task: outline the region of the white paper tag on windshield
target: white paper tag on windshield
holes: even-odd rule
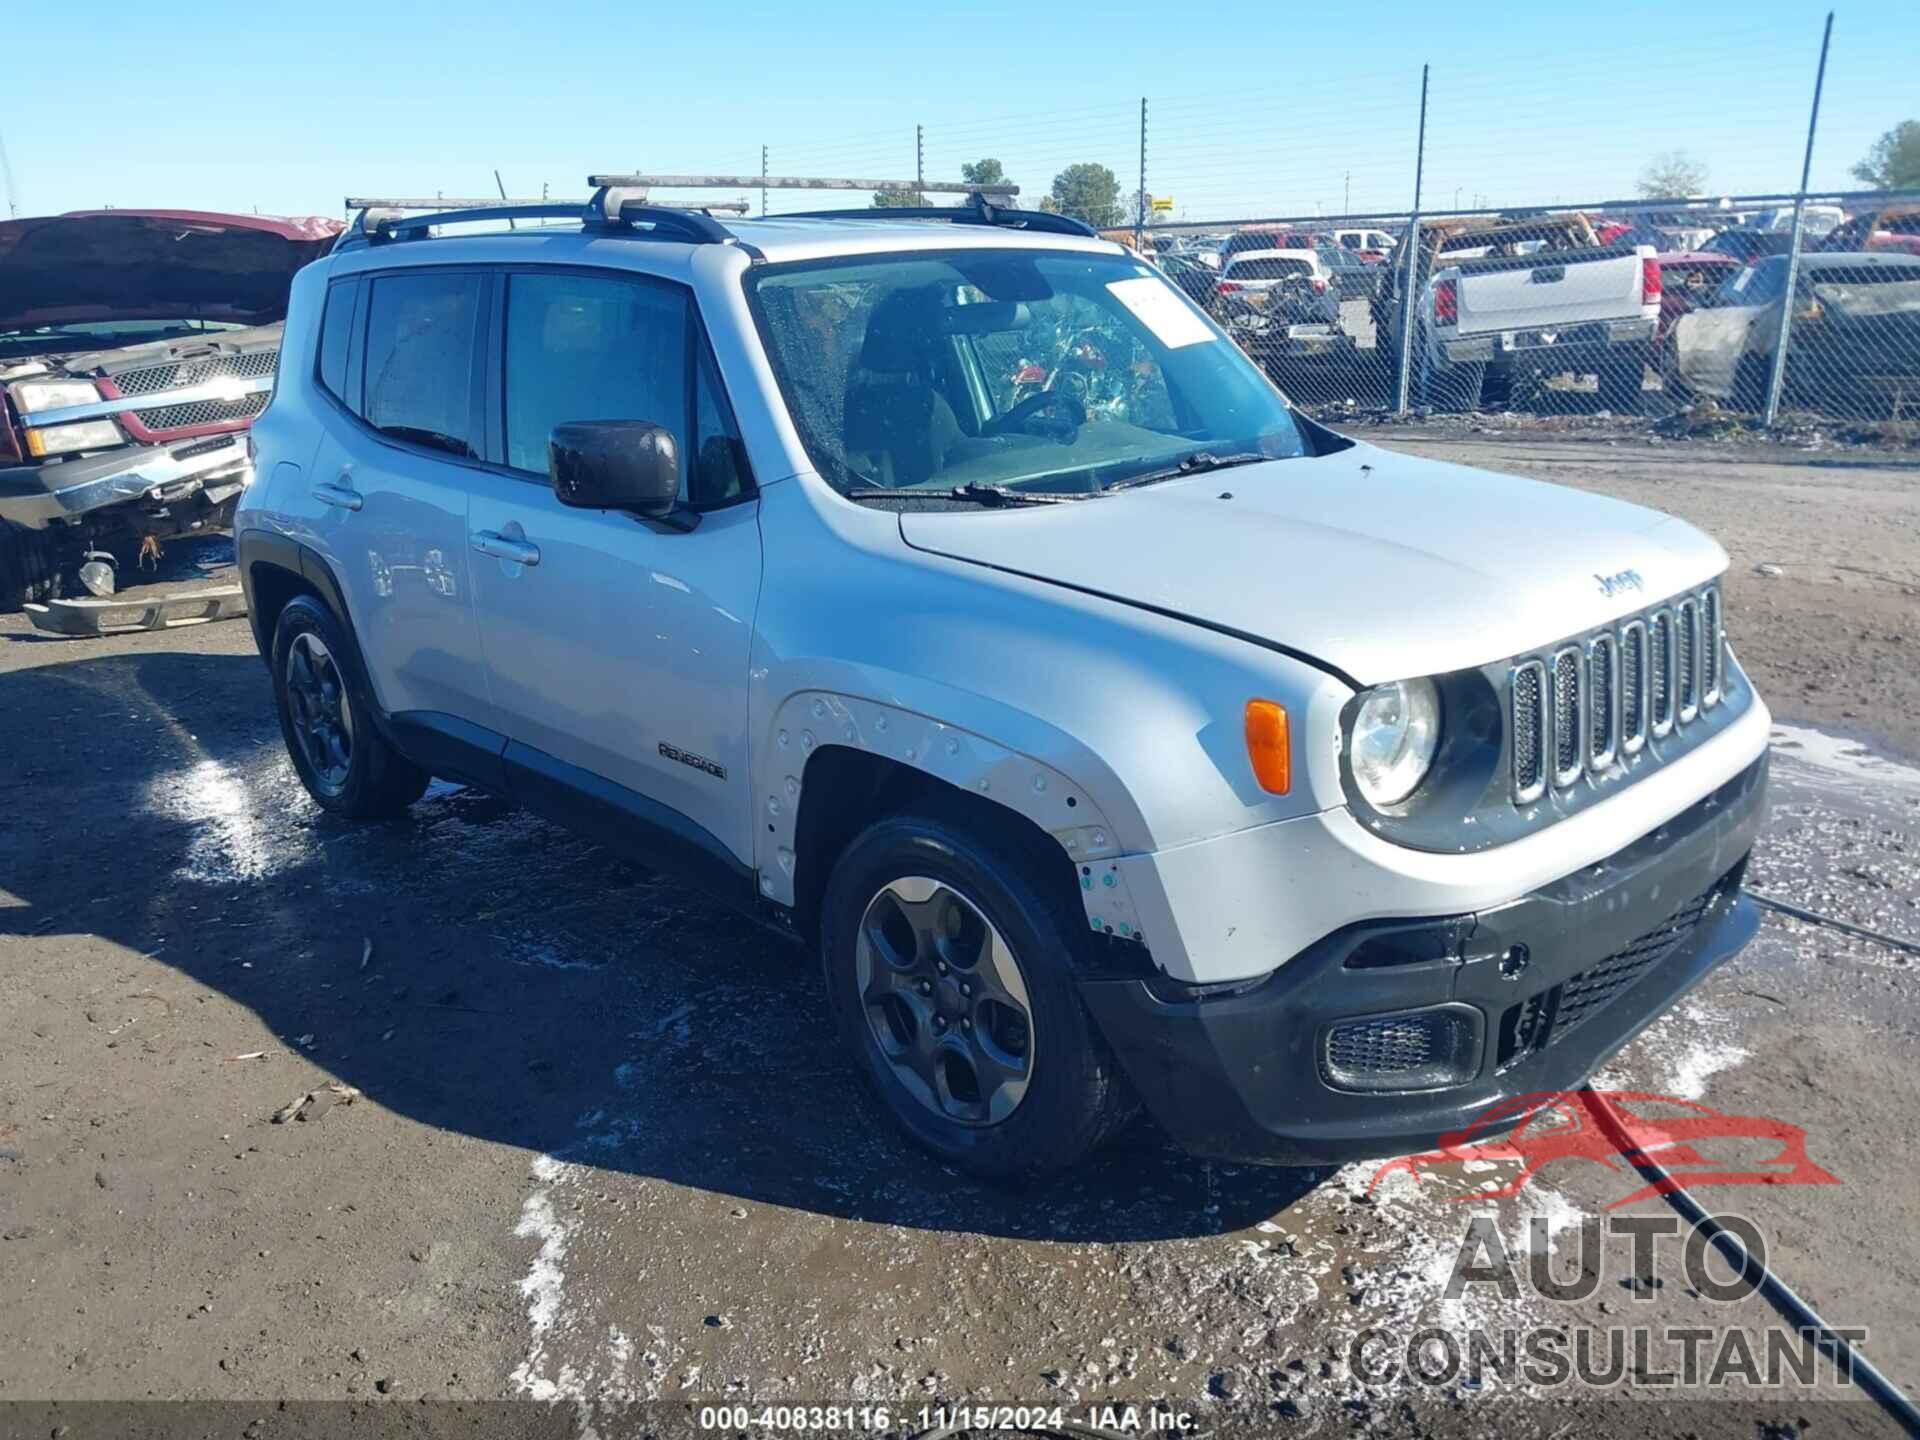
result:
[[[1170,348],[1178,348],[1219,338],[1181,299],[1165,281],[1149,276],[1108,282],[1107,289],[1144,324],[1158,340]]]

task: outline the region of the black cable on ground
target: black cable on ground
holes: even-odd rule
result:
[[[1860,1388],[1911,1435],[1920,1437],[1920,1408],[1848,1341],[1833,1330],[1813,1308],[1750,1253],[1738,1237],[1719,1223],[1657,1160],[1639,1148],[1602,1097],[1589,1088],[1582,1091],[1586,1108],[1616,1148],[1689,1224],[1700,1230],[1736,1269],[1796,1329],[1813,1334],[1820,1349],[1834,1361],[1842,1377]]]
[[[1743,892],[1762,906],[1810,923],[1833,929],[1904,952],[1920,956],[1920,943],[1890,935],[1846,922],[1791,903],[1758,893],[1749,888]]]

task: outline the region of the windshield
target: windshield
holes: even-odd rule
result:
[[[795,425],[818,471],[838,488],[947,489],[973,484],[1052,493],[1087,493],[1167,468],[1204,452],[1295,457],[1306,449],[1285,402],[1247,358],[1154,269],[1131,257],[1006,249],[759,266],[746,281],[761,333]]]

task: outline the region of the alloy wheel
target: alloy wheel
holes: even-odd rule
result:
[[[1024,1099],[1033,1075],[1034,1046],[1031,1004],[1023,973],[1009,945],[976,904],[942,881],[911,875],[889,882],[870,899],[856,934],[855,955],[860,1002],[875,1043],[901,1084],[923,1107],[946,1120],[974,1127],[1004,1122]]]
[[[317,784],[329,795],[337,795],[345,788],[351,768],[353,745],[353,718],[340,668],[322,638],[312,631],[301,631],[289,646],[285,680],[293,733]]]

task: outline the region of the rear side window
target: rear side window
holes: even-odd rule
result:
[[[482,280],[476,273],[391,274],[373,279],[368,311],[363,418],[375,429],[393,438],[467,457],[478,457],[473,398],[473,367]]]
[[[687,488],[689,393],[689,308],[685,295],[671,288],[589,274],[512,274],[507,281],[505,372],[506,459],[510,468],[546,475],[548,439],[555,426],[570,421],[617,419],[649,421],[669,428],[680,443],[682,494]]]
[[[346,379],[354,304],[357,293],[357,281],[346,281],[332,285],[327,294],[320,333],[318,372],[320,383],[329,392],[352,408],[347,396]]]

